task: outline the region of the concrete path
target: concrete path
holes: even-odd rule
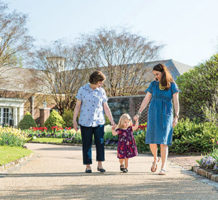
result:
[[[171,199],[176,200],[207,200],[218,199],[218,188],[217,183],[207,180],[191,172],[189,172],[171,163],[168,163],[168,176],[161,176],[150,172],[150,166],[152,161],[152,157],[143,155],[138,156],[129,160],[129,173],[125,174],[119,172],[119,165],[115,150],[106,150],[106,162],[104,162],[104,166],[107,171],[104,175],[96,171],[96,162],[94,162],[92,168],[94,173],[90,174],[84,174],[84,167],[82,164],[81,147],[40,144],[28,144],[27,147],[35,152],[34,156],[17,167],[11,168],[6,172],[0,173],[0,199],[39,199],[62,199],[95,200],[131,199],[138,200],[138,199],[167,200]],[[95,151],[93,148],[93,157],[95,160]]]

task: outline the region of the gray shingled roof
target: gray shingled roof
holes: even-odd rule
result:
[[[0,67],[0,90],[15,91],[20,91],[34,93],[51,93],[49,89],[46,85],[46,80],[44,72],[39,70],[15,67],[4,67],[4,69]],[[167,59],[169,60],[162,60],[147,62],[144,63],[144,66],[151,69],[150,72],[146,73],[145,76],[149,80],[153,79],[153,77],[151,73],[154,66],[159,63],[162,63],[166,65],[171,73],[175,81],[177,77],[191,69],[192,69],[192,66],[187,65],[173,60],[171,59]]]
[[[49,89],[46,86],[45,75],[43,71],[32,69],[16,67],[3,67],[1,68],[0,69],[0,90],[15,91],[20,91],[30,93],[50,93]]]
[[[162,60],[147,62],[144,63],[144,66],[150,68],[152,72],[152,68],[156,65],[160,63],[161,63],[167,66],[167,67],[171,73],[175,81],[177,78],[177,77],[181,75],[185,72],[190,71],[188,70],[192,69],[192,66],[188,65],[175,61],[171,59],[167,59],[169,60]]]

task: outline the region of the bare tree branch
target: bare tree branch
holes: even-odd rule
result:
[[[84,64],[84,49],[79,46],[64,46],[61,41],[56,41],[48,47],[43,47],[37,50],[35,57],[34,66],[38,69],[43,70],[46,76],[47,81],[47,85],[52,93],[57,106],[60,113],[63,115],[64,109],[71,109],[74,105],[75,100],[75,96],[78,90],[87,80],[87,75],[88,75],[86,66]],[[61,59],[65,62],[61,64],[60,61]]]
[[[27,16],[23,14],[19,13],[15,11],[8,13],[7,3],[6,5],[2,0],[0,0],[0,70],[5,66],[12,66],[14,67],[20,65],[20,63],[21,59],[23,63],[27,63],[28,61],[29,55],[31,54],[31,50],[33,46],[33,38],[27,34],[28,32],[26,26]]]
[[[160,50],[163,46],[159,45],[155,45],[154,42],[150,41],[143,37],[124,31],[119,33],[114,30],[109,30],[101,29],[96,33],[92,35],[88,35],[82,36],[80,42],[86,51],[86,60],[85,60],[87,67],[91,66],[97,69],[101,70],[106,74],[107,78],[105,85],[106,92],[109,96],[113,96],[132,95],[137,94],[139,90],[143,85],[151,79],[146,80],[145,74],[148,70],[144,65],[145,62],[153,60],[157,58]]]

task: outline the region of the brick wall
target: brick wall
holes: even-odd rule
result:
[[[111,110],[113,116],[116,123],[118,123],[119,117],[124,113],[128,113],[133,119],[133,116],[137,113],[139,109],[143,99],[144,99],[145,95],[141,95],[139,96],[133,96],[117,97],[113,97],[109,98],[108,103],[109,106]],[[147,107],[142,113],[139,123],[145,123],[147,120]]]

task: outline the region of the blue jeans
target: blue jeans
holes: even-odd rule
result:
[[[96,127],[89,127],[81,126],[80,124],[81,129],[82,141],[83,159],[83,165],[92,164],[92,138],[94,133],[94,136],[96,148],[96,160],[99,161],[103,161],[105,160],[104,143],[104,125],[100,125]]]

